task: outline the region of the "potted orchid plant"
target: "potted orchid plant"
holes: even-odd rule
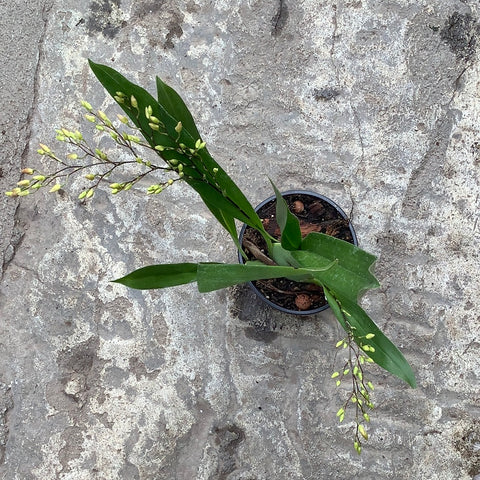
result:
[[[371,270],[376,258],[358,247],[352,236],[341,239],[330,220],[324,221],[326,228],[302,225],[301,213],[305,211],[305,203],[295,197],[283,196],[272,182],[274,196],[271,200],[273,230],[269,219],[261,218],[241,190],[210,154],[185,103],[174,90],[156,77],[157,99],[113,69],[90,61],[90,66],[99,81],[123,111],[114,123],[104,112],[95,110],[87,101],[82,101],[86,120],[94,125],[95,129],[108,135],[117,147],[129,151],[131,160],[119,160],[106,151],[90,145],[78,130],[58,129],[56,139],[76,149],[61,159],[48,145],[41,144],[38,153],[50,159],[56,166],[54,173],[42,173],[30,168],[23,168],[24,178],[6,194],[11,197],[26,196],[45,186],[51,193],[61,190],[70,176],[82,172],[91,183],[91,187],[81,192],[77,198],[84,202],[93,196],[97,187],[108,180],[112,195],[140,186],[147,178],[168,175],[147,186],[147,194],[157,194],[177,182],[184,182],[198,192],[206,206],[230,236],[238,249],[241,263],[174,263],[144,266],[115,281],[128,287],[138,289],[157,289],[195,282],[200,292],[208,292],[246,282],[285,279],[307,291],[314,290],[331,309],[346,334],[335,347],[347,349],[348,355],[342,368],[332,374],[333,381],[339,386],[344,378],[351,377],[351,387],[337,413],[338,420],[343,422],[348,405],[355,405],[354,449],[360,454],[363,440],[368,438],[366,426],[370,419],[372,383],[365,376],[365,364],[375,363],[415,388],[415,375],[401,352],[382,332],[358,303],[359,296],[365,291],[380,286]],[[127,180],[111,181],[120,168],[136,166],[136,173]],[[243,223],[255,235],[239,240],[236,221]],[[344,213],[339,215],[346,224],[347,231],[354,232]],[[314,202],[308,203],[309,208],[318,210],[326,207]],[[300,301],[297,310],[310,312],[309,303],[305,309]],[[140,153],[149,152],[153,158],[146,158]]]

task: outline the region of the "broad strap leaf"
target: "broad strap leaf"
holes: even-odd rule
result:
[[[373,347],[373,352],[370,348],[365,352],[376,363],[383,368],[394,375],[407,382],[413,388],[417,387],[414,373],[411,367],[403,355],[398,349],[383,333],[360,306],[345,297],[341,297],[328,288],[324,288],[325,296],[335,316],[346,332],[351,332],[356,342],[362,349],[366,346]],[[367,334],[374,334],[374,337],[368,340],[365,338]]]
[[[224,264],[220,263],[204,264],[198,264],[197,277],[198,288],[200,292],[208,292],[231,286],[237,284],[255,280],[276,278],[287,277],[300,282],[311,282],[313,279],[312,273],[316,273],[316,270],[304,269],[296,269],[292,267],[284,266],[276,266],[266,265],[256,261],[252,261],[245,264]]]
[[[377,258],[356,246],[342,240],[321,233],[311,233],[302,241],[301,250],[290,252],[302,268],[313,267],[324,267],[337,259],[337,264],[327,270],[316,275],[317,283],[325,285],[355,302],[363,291],[379,287],[379,283],[370,270]]]

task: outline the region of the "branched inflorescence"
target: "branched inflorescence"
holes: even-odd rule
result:
[[[336,386],[339,387],[351,377],[351,387],[347,396],[343,404],[336,414],[340,422],[344,420],[346,411],[350,404],[355,404],[355,424],[354,447],[358,454],[361,454],[362,444],[362,440],[368,440],[368,434],[365,427],[370,420],[369,411],[374,408],[371,398],[371,393],[374,389],[372,382],[366,379],[364,369],[366,363],[373,363],[373,360],[364,353],[370,351],[373,347],[368,344],[368,340],[370,340],[376,335],[372,334],[368,334],[360,341],[360,346],[355,343],[354,336],[351,329],[345,338],[336,343],[336,348],[348,349],[348,355],[341,370],[334,372],[331,377],[336,382]]]
[[[26,177],[19,181],[11,191],[6,192],[6,196],[15,197],[26,196],[43,187],[49,187],[50,192],[57,192],[65,185],[71,176],[84,170],[86,179],[92,182],[92,186],[79,194],[78,198],[82,200],[91,198],[102,181],[110,180],[117,169],[131,165],[137,165],[140,171],[128,180],[109,184],[112,195],[131,189],[133,185],[152,173],[161,171],[176,173],[176,178],[168,178],[147,187],[147,194],[158,194],[175,182],[182,179],[189,170],[195,169],[195,159],[200,158],[197,152],[205,147],[205,143],[198,139],[195,144],[195,148],[188,148],[178,141],[183,127],[180,121],[175,128],[176,136],[169,135],[163,123],[152,114],[152,107],[146,107],[144,114],[152,131],[165,135],[165,145],[156,144],[151,138],[149,143],[135,134],[142,133],[141,129],[131,124],[127,117],[119,114],[116,126],[102,110],[95,111],[88,102],[82,100],[81,104],[86,110],[85,119],[95,125],[95,129],[106,134],[114,142],[115,146],[128,152],[133,160],[120,160],[103,149],[89,145],[80,131],[61,128],[56,130],[56,139],[75,148],[76,152],[68,153],[65,158],[61,158],[49,147],[42,143],[36,153],[53,160],[58,168],[52,173],[41,173],[31,168],[23,168],[22,172]],[[143,148],[163,157],[168,166],[161,166],[149,160],[144,159],[138,152]],[[127,103],[138,111],[136,99],[132,96],[128,98],[124,93],[117,92],[116,100],[121,103]],[[169,158],[165,160],[166,152]]]

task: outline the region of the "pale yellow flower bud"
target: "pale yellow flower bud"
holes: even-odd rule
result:
[[[183,127],[182,122],[178,122],[178,123],[175,128],[175,130],[178,134],[179,133],[181,132]]]
[[[84,100],[82,100],[81,103],[82,106],[89,111],[91,111],[93,107],[92,107],[90,103]]]
[[[195,149],[199,150],[203,149],[206,145],[206,142],[202,142],[201,139],[197,139],[196,143],[195,144]]]
[[[35,172],[34,171],[32,168],[23,168],[21,171],[21,173],[31,175]]]
[[[49,191],[51,193],[57,192],[57,191],[61,189],[62,185],[60,183],[56,183]]]
[[[17,181],[17,185],[20,187],[25,187],[30,185],[30,180],[28,180],[24,179],[26,180],[22,180],[18,182]]]
[[[358,430],[361,435],[366,439],[364,440],[368,440],[368,434],[363,426],[364,425],[358,425]]]
[[[98,116],[103,120],[105,124],[110,125],[111,125],[111,122],[107,116],[103,111],[99,110],[98,112]]]
[[[93,174],[86,174],[85,177],[86,179],[90,180],[90,181],[95,179],[95,175]]]
[[[130,100],[130,102],[133,108],[138,109],[138,103],[136,98],[134,97],[136,96],[131,95]]]

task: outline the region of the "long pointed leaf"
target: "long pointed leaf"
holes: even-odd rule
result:
[[[348,332],[352,333],[357,344],[361,347],[366,345],[373,347],[373,351],[369,350],[365,352],[369,356],[380,366],[394,375],[407,382],[413,388],[417,387],[414,373],[409,364],[403,355],[398,349],[383,333],[360,306],[346,298],[339,297],[327,288],[324,288],[326,298],[334,314],[344,329]],[[374,334],[374,337],[368,340],[364,337],[368,334]]]
[[[151,96],[147,91],[131,82],[113,68],[89,60],[90,66],[97,78],[113,98],[118,97],[117,92],[122,92],[129,97],[134,95],[138,103],[138,110],[124,103],[116,101],[139,129],[152,147],[156,145],[175,146],[179,143],[183,143],[189,148],[193,149],[199,137],[193,118],[179,95],[159,79],[157,85],[160,103]],[[167,160],[176,158],[185,163],[185,180],[202,195],[206,190],[203,183],[207,184],[225,196],[230,205],[229,210],[235,208],[238,212],[235,218],[244,217],[248,218],[248,223],[267,235],[260,220],[253,207],[235,183],[215,160],[210,155],[207,149],[203,148],[197,152],[197,156],[189,158],[174,150],[165,150],[158,154]],[[160,119],[164,124],[170,136],[166,136],[150,128],[149,121],[144,114],[144,109],[149,106],[153,109],[153,116]],[[180,120],[186,125],[179,134],[174,130]],[[210,201],[208,208],[212,205]]]
[[[177,264],[172,264],[152,265],[138,269],[121,278],[113,281],[119,283],[131,288],[138,289],[153,289],[164,288],[194,282],[197,277],[197,264],[193,263],[179,263]]]
[[[182,122],[183,128],[185,128],[194,139],[199,139],[200,135],[196,126],[193,118],[189,110],[180,96],[175,90],[165,83],[157,76],[156,81],[158,101],[172,117]]]
[[[276,197],[276,219],[281,231],[281,246],[287,250],[296,250],[301,246],[302,238],[299,221],[296,216],[291,213],[285,200],[273,182],[269,180],[274,190]]]
[[[204,202],[215,217],[223,227],[227,230],[239,251],[242,251],[242,247],[240,243],[237,235],[237,231],[235,223],[235,217],[230,215],[213,204],[208,203],[203,199]]]

